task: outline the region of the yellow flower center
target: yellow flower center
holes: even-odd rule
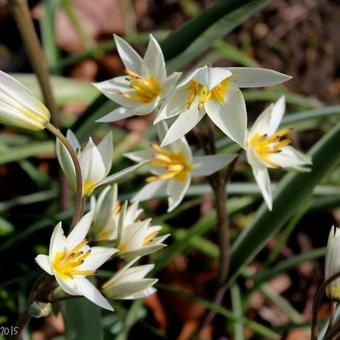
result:
[[[189,109],[196,97],[198,99],[198,108],[201,110],[206,102],[210,100],[215,100],[220,102],[224,102],[224,96],[228,89],[228,79],[224,79],[223,81],[210,90],[205,86],[193,80],[189,83],[188,87],[189,91],[189,95],[187,101],[187,108]]]
[[[96,272],[93,270],[80,270],[76,268],[83,264],[85,259],[89,256],[91,251],[89,250],[85,252],[81,251],[88,241],[84,240],[68,251],[63,251],[57,252],[53,261],[53,267],[55,272],[63,279],[73,278],[74,275],[81,276],[93,275]]]
[[[261,136],[258,132],[250,138],[249,143],[255,151],[258,156],[265,162],[275,168],[280,166],[274,162],[270,160],[270,156],[276,153],[281,152],[281,149],[291,143],[291,139],[287,136],[291,130],[289,129],[283,129],[270,136],[265,134]]]
[[[192,171],[192,166],[183,153],[179,152],[173,152],[167,149],[154,144],[152,147],[154,152],[154,158],[148,162],[150,165],[155,167],[164,168],[165,171],[159,175],[155,176],[151,176],[146,179],[147,182],[150,182],[158,180],[168,180],[174,178],[179,181],[184,181],[186,178],[188,173]]]
[[[130,99],[143,104],[148,104],[153,102],[162,92],[162,88],[155,77],[151,76],[152,77],[145,78],[135,73],[130,70],[126,70],[128,77],[127,79],[131,88],[135,91],[131,93],[126,92],[121,94]]]

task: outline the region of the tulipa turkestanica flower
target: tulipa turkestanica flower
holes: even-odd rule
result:
[[[78,295],[83,296],[101,307],[112,311],[113,308],[99,291],[86,277],[88,276],[95,275],[97,268],[110,259],[117,251],[118,249],[102,247],[88,247],[86,237],[89,230],[93,217],[93,212],[89,212],[81,219],[66,238],[62,228],[61,222],[56,225],[51,237],[49,251],[49,255],[38,255],[35,259],[39,266],[50,275],[54,275],[57,282],[63,291],[71,295]]]
[[[285,111],[285,98],[281,97],[276,103],[271,105],[261,113],[248,133],[246,151],[248,162],[251,166],[254,176],[269,210],[272,210],[272,193],[268,168],[288,168],[300,171],[306,171],[310,170],[305,166],[310,166],[312,163],[310,156],[304,154],[290,146],[291,142],[289,135],[291,130],[287,128],[278,130],[281,121]]]
[[[37,99],[30,91],[15,79],[4,72],[0,71],[0,123],[25,129],[37,131],[45,129],[46,124],[49,123],[51,116],[49,111],[42,102]]]
[[[98,122],[111,122],[137,115],[145,115],[150,113],[163,103],[163,100],[168,97],[174,88],[181,73],[175,73],[167,77],[164,59],[162,51],[158,43],[154,37],[150,35],[149,43],[143,59],[139,55],[125,40],[117,36],[114,37],[118,52],[125,67],[126,75],[114,78],[109,80],[94,84],[102,93],[112,100],[122,106],[98,120]]]
[[[250,88],[276,85],[287,81],[290,77],[281,73],[272,70],[260,68],[240,67],[218,67],[204,66],[193,71],[182,81],[178,85],[161,110],[156,118],[155,123],[172,117],[179,116],[169,129],[162,142],[161,146],[165,146],[175,141],[183,136],[191,130],[207,114],[217,127],[223,131],[228,137],[244,148],[247,128],[247,118],[245,102],[240,88]]]
[[[118,180],[122,177],[134,171],[139,167],[143,165],[142,163],[135,166],[129,167],[110,176],[108,176],[112,166],[113,154],[113,146],[112,133],[108,133],[98,145],[95,145],[91,137],[84,148],[82,149],[78,140],[71,130],[68,130],[67,134],[67,138],[74,149],[77,153],[82,173],[84,196],[89,196],[92,194],[93,190],[102,185],[111,183]],[[58,160],[64,172],[72,187],[75,188],[76,182],[76,176],[73,163],[68,151],[62,143],[57,138],[56,147],[56,151]]]
[[[144,201],[164,194],[168,196],[168,213],[176,208],[182,201],[191,183],[192,177],[199,176],[208,176],[221,169],[230,163],[234,159],[235,155],[210,155],[193,157],[191,150],[185,138],[183,137],[165,147],[153,144],[151,149],[129,153],[126,154],[127,157],[136,162],[141,162],[147,160],[149,164],[149,171],[153,174],[146,179],[148,183],[134,196],[133,201]],[[160,137],[166,133],[166,129],[160,133]]]
[[[329,279],[332,276],[340,272],[340,263],[339,259],[340,255],[340,228],[333,226],[330,231],[327,246],[327,251],[325,261],[325,280]],[[326,295],[331,299],[340,300],[340,276],[338,278],[332,281],[326,288]]]
[[[102,287],[103,294],[110,299],[127,299],[125,300],[143,298],[152,294],[157,290],[152,287],[158,280],[151,278],[145,278],[146,275],[154,268],[153,264],[144,265],[133,267],[131,266],[140,258],[136,258],[129,263],[114,275],[111,279],[104,283]]]

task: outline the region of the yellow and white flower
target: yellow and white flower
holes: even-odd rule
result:
[[[98,145],[95,145],[90,137],[89,140],[84,149],[82,149],[76,136],[69,129],[67,133],[67,138],[77,153],[81,169],[83,182],[83,191],[85,196],[88,196],[92,194],[93,190],[102,185],[116,181],[134,171],[144,164],[140,164],[136,166],[129,167],[115,174],[108,176],[112,166],[113,156],[113,146],[112,133],[108,133]],[[56,151],[58,160],[64,172],[72,187],[75,188],[76,184],[76,177],[74,165],[68,151],[62,143],[57,138],[56,147]]]
[[[129,153],[125,156],[136,162],[149,161],[149,169],[152,175],[146,179],[148,183],[134,196],[133,201],[144,201],[155,197],[164,195],[168,196],[168,213],[176,208],[183,199],[191,183],[192,177],[199,176],[208,176],[219,170],[227,165],[234,159],[235,155],[213,155],[193,157],[191,150],[185,138],[183,137],[165,147],[153,144],[151,149]],[[166,129],[160,131],[162,124],[156,124],[161,138],[166,133]]]
[[[261,114],[257,119],[248,133],[246,151],[248,163],[251,165],[254,176],[269,209],[272,210],[272,195],[270,179],[267,168],[288,168],[303,171],[309,170],[305,167],[312,164],[311,158],[307,155],[303,154],[290,146],[291,140],[289,137],[290,129],[285,128],[277,131],[285,111],[285,98],[281,97],[276,103],[271,105],[265,110]]]
[[[175,73],[167,77],[164,59],[162,51],[158,43],[151,34],[149,43],[143,59],[139,55],[125,40],[117,36],[114,37],[119,54],[125,67],[126,76],[115,77],[113,79],[94,84],[102,93],[112,100],[122,106],[112,112],[99,119],[98,122],[111,122],[136,115],[145,115],[150,113],[158,107],[162,102],[172,91],[181,73]]]
[[[120,213],[117,231],[117,248],[122,256],[131,258],[134,257],[138,257],[150,254],[159,250],[166,246],[163,242],[169,235],[169,234],[157,236],[162,227],[152,225],[151,219],[143,220],[138,219],[142,212],[142,210],[138,208],[138,202],[135,202],[127,208],[127,202],[125,202]]]
[[[340,229],[333,226],[330,232],[328,240],[326,257],[325,260],[325,280],[329,279],[332,276],[339,272],[340,272],[340,264],[339,260],[340,254]],[[333,299],[338,300],[340,299],[340,277],[331,282],[326,289],[326,294],[329,298]]]
[[[247,118],[245,102],[242,94],[239,88],[246,88],[270,86],[282,83],[291,78],[281,73],[268,69],[244,67],[230,67],[226,68],[218,67],[205,66],[197,69],[192,72],[177,86],[167,102],[160,111],[155,121],[157,123],[162,120],[180,115],[170,128],[160,146],[165,146],[175,141],[187,133],[207,114],[217,127],[219,127],[229,138],[238,143],[241,147],[245,147],[245,142],[247,126]]]
[[[51,116],[49,111],[42,102],[37,99],[30,91],[15,79],[4,72],[0,71],[0,123],[21,128],[37,131],[45,129],[46,124],[50,121]]]
[[[101,247],[89,247],[85,238],[89,230],[93,216],[93,212],[89,212],[83,217],[66,238],[62,228],[61,222],[57,224],[52,233],[49,250],[49,255],[38,255],[35,259],[38,265],[49,274],[55,276],[56,280],[63,291],[71,295],[78,295],[83,296],[101,307],[112,311],[114,309],[97,289],[86,277],[95,274],[97,269],[114,255],[117,251],[117,249]]]
[[[158,280],[151,278],[145,278],[146,275],[154,268],[154,264],[143,265],[134,267],[130,267],[138,260],[138,257],[124,267],[114,275],[111,279],[104,283],[102,290],[105,296],[110,299],[134,299],[143,298],[152,294],[157,290],[152,287]]]

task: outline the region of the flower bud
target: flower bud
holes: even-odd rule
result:
[[[31,316],[34,318],[39,318],[48,316],[51,313],[52,307],[51,303],[45,303],[37,301],[34,301],[29,307],[28,311],[30,316]]]
[[[21,128],[38,131],[44,129],[46,125],[50,120],[51,116],[49,111],[44,104],[34,97],[32,93],[16,80],[4,72],[0,71],[0,123]]]
[[[330,232],[328,240],[326,257],[325,262],[325,280],[329,279],[332,276],[339,272],[340,272],[340,229],[333,226]],[[339,300],[340,298],[340,277],[334,280],[327,286],[326,290],[326,294],[328,298]]]

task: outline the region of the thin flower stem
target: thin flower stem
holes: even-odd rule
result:
[[[71,228],[75,226],[80,219],[83,211],[83,187],[81,169],[77,155],[75,151],[72,146],[66,138],[60,131],[60,130],[55,127],[50,123],[46,124],[46,129],[50,131],[54,135],[62,142],[68,151],[72,159],[75,168],[76,178],[76,198],[75,209],[71,224]]]

